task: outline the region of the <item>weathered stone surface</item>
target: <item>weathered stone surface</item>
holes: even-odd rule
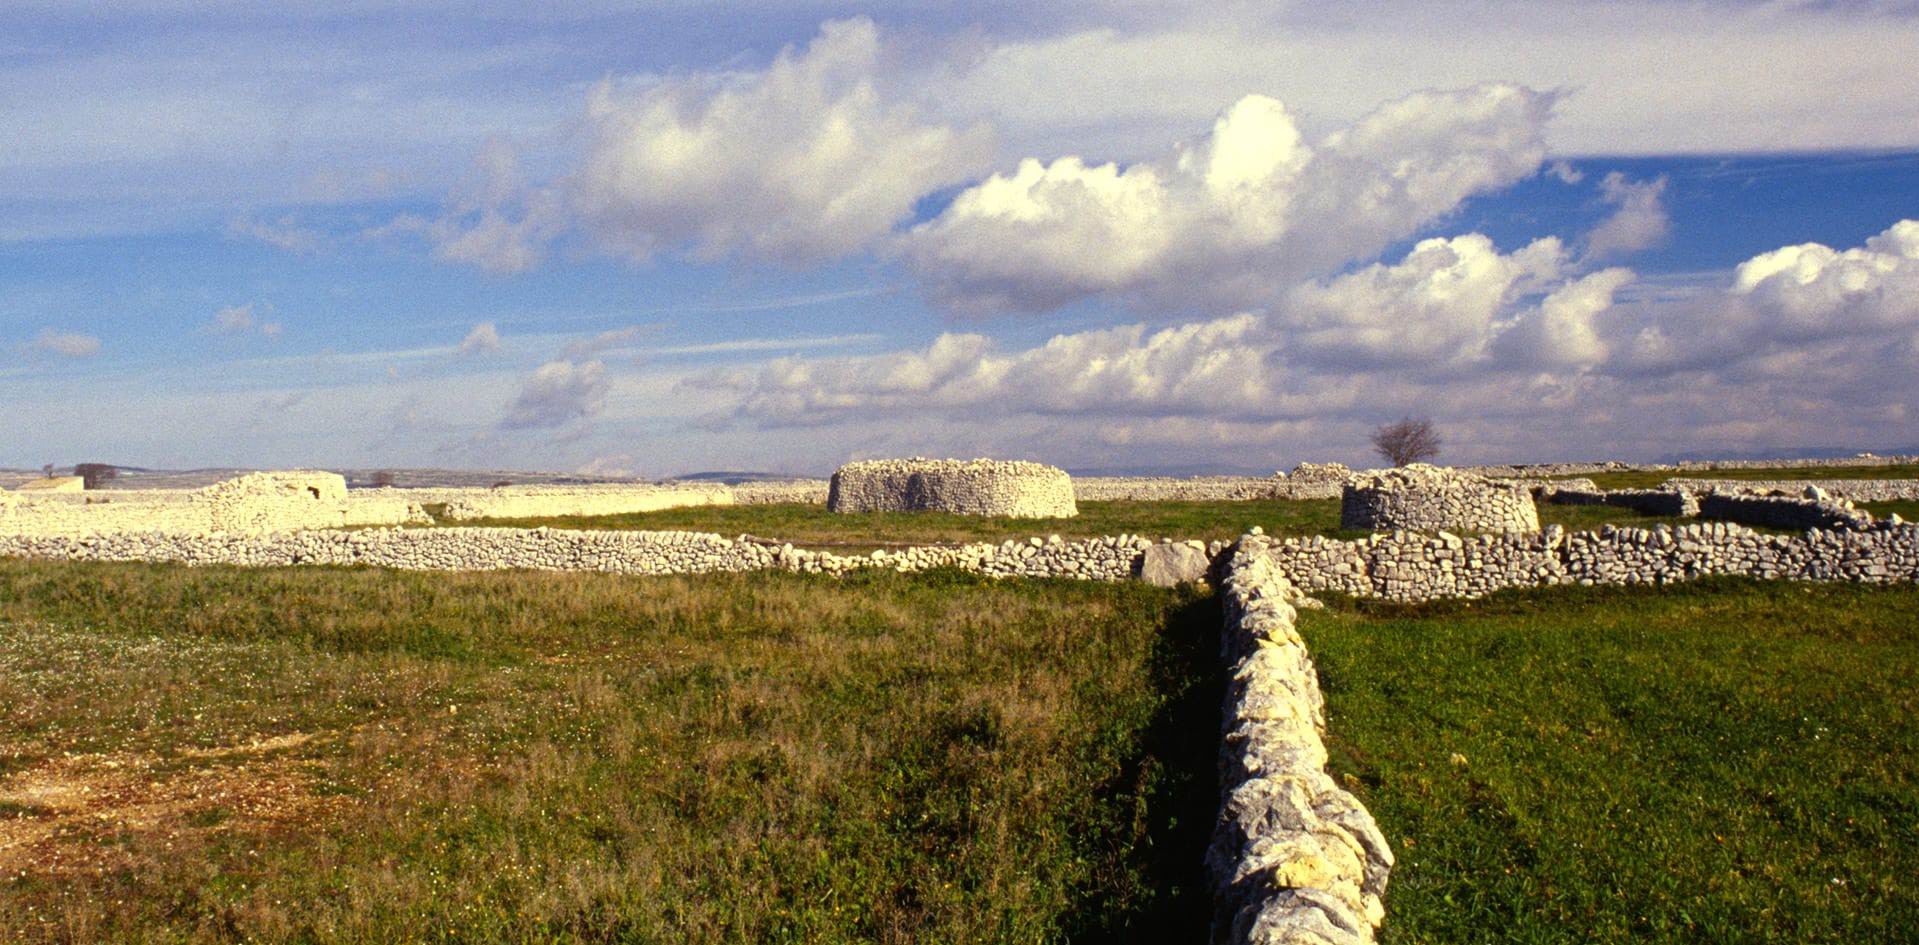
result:
[[[828,509],[837,512],[913,511],[943,511],[961,514],[1031,518],[1075,516],[1077,512],[1071,479],[1062,469],[1038,463],[981,459],[968,461],[915,458],[908,460],[882,460],[848,463],[835,472],[830,482]]]
[[[1402,529],[1432,531],[1442,529],[1495,532],[1539,531],[1539,520],[1529,484],[1507,480],[1500,481],[1424,464],[1413,464],[1406,467],[1370,473],[1347,481],[1342,496],[1341,527],[1379,531]]]
[[[1155,586],[1170,587],[1185,582],[1201,581],[1206,575],[1210,562],[1204,550],[1191,544],[1182,542],[1176,543],[1169,542],[1154,545],[1146,549],[1142,557],[1140,572],[1140,579]]]

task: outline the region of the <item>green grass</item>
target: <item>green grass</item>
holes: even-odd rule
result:
[[[610,516],[501,519],[445,524],[586,529],[691,530],[732,536],[745,534],[791,542],[799,546],[859,553],[883,546],[994,541],[1058,534],[1065,538],[1127,534],[1184,539],[1234,540],[1256,524],[1275,536],[1321,535],[1350,538],[1367,533],[1340,529],[1338,499],[1156,502],[1119,501],[1079,503],[1080,515],[1062,519],[1008,519],[933,512],[833,514],[820,504],[781,504],[699,507]],[[1599,506],[1563,506],[1546,504],[1539,507],[1542,524],[1558,523],[1576,531],[1606,523],[1647,526],[1676,519],[1642,516],[1630,510]]]
[[[1919,521],[1919,500],[1901,500],[1895,501],[1857,503],[1858,507],[1870,512],[1877,518],[1884,518],[1896,513],[1908,522]]]
[[[534,573],[429,574],[328,568],[266,570],[0,561],[0,942],[1019,942],[1200,940],[1210,905],[1200,865],[1216,802],[1218,605],[1188,591],[1064,581],[995,582],[956,573],[859,575],[839,581],[778,573],[670,578]]]
[[[1671,478],[1683,478],[1752,481],[1784,480],[1789,481],[1809,481],[1835,479],[1919,479],[1919,465],[1904,464],[1873,466],[1837,467],[1805,467],[1672,471],[1628,471],[1579,474],[1551,477],[1557,479],[1588,478],[1604,489],[1656,488]]]
[[[1326,688],[1333,772],[1347,780],[1376,816],[1399,856],[1388,896],[1387,942],[1907,942],[1919,926],[1919,625],[1919,589],[1719,581],[1656,589],[1559,589],[1413,607],[1343,601],[1301,620]]]

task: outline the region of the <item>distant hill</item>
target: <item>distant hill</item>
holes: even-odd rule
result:
[[[802,479],[824,478],[790,473],[750,471],[700,471],[670,477],[668,481],[712,482],[730,485],[751,481],[786,481]]]

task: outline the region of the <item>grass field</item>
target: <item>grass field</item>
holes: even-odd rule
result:
[[[1919,465],[1894,465],[1839,467],[1798,467],[1686,471],[1682,472],[1630,471],[1561,476],[1552,478],[1589,478],[1603,489],[1656,488],[1670,478],[1718,479],[1745,481],[1783,480],[1788,481],[1809,481],[1833,479],[1919,479]]]
[[[1319,535],[1360,538],[1368,533],[1340,530],[1338,499],[1187,502],[1079,502],[1080,515],[1064,519],[1010,519],[927,512],[834,514],[820,504],[781,504],[699,507],[610,516],[503,519],[445,524],[592,529],[693,530],[732,536],[744,534],[787,541],[805,547],[861,552],[882,546],[990,541],[1058,534],[1066,538],[1127,534],[1185,539],[1234,540],[1256,525],[1275,535]],[[1630,510],[1599,506],[1541,505],[1542,524],[1560,523],[1571,529],[1594,528],[1608,522],[1623,525],[1679,524],[1676,518],[1642,516]]]
[[[1896,514],[1908,522],[1919,521],[1919,501],[1906,500],[1897,501],[1858,503],[1858,507],[1870,512],[1877,518],[1883,518]]]
[[[958,574],[863,574],[837,581],[776,573],[644,579],[588,574],[426,574],[326,568],[250,570],[0,561],[0,941],[135,942],[1017,942],[1202,940],[1209,903],[1200,865],[1215,806],[1218,610],[1213,600],[1139,585],[989,581]]]
[[[1919,590],[1725,581],[1655,589],[1561,589],[1415,607],[1343,602],[1301,619],[1327,694],[1333,772],[1347,780],[1376,816],[1399,855],[1388,897],[1387,942],[1909,942],[1919,924],[1919,614]]]

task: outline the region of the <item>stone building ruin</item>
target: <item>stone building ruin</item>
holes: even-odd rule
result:
[[[1063,469],[1034,462],[979,459],[969,461],[916,458],[905,460],[878,460],[847,463],[834,472],[829,485],[828,509],[835,512],[940,511],[971,515],[1029,518],[1071,517],[1077,514],[1072,480]]]
[[[1342,493],[1341,528],[1377,531],[1400,529],[1420,531],[1537,532],[1541,527],[1529,484],[1505,480],[1497,480],[1425,464],[1412,464],[1405,467],[1381,471],[1347,481]]]

